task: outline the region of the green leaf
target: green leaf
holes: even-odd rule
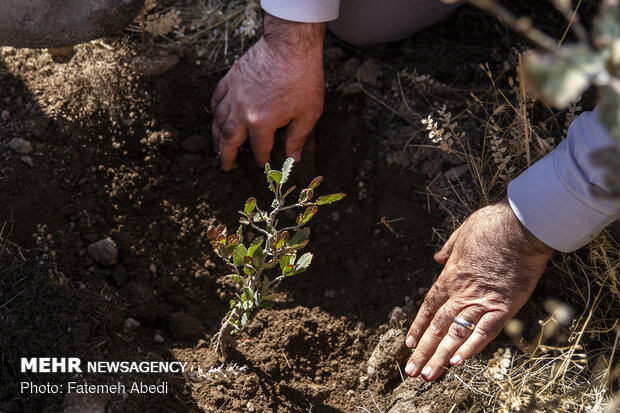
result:
[[[312,253],[308,252],[304,254],[297,260],[297,261],[292,272],[287,275],[295,275],[303,272],[307,270],[307,269],[311,263],[313,257]]]
[[[281,172],[276,170],[272,170],[268,173],[268,177],[270,178],[277,183],[281,183],[282,177],[283,177]]]
[[[272,202],[271,207],[274,208],[278,207],[279,203],[277,199],[274,199]]]
[[[236,274],[232,273],[230,274],[228,274],[227,277],[229,277],[238,282],[242,284],[243,284],[243,279]]]
[[[244,210],[246,214],[249,214],[253,212],[256,206],[256,199],[253,197],[252,197],[248,199],[245,204]]]
[[[281,270],[283,270],[288,266],[294,264],[295,258],[295,253],[290,253],[292,254],[287,254],[283,255],[280,259],[280,266]]]
[[[233,299],[232,298],[229,302],[230,306],[230,309],[233,309],[236,305],[236,301]],[[225,315],[227,316],[230,314]]]
[[[336,194],[332,194],[319,197],[316,202],[317,205],[323,205],[330,204],[334,202],[336,202],[342,199],[347,195],[343,193],[334,193]]]
[[[283,164],[282,171],[281,180],[281,184],[283,184],[287,182],[290,176],[290,174],[293,168],[294,160],[292,157],[288,157]]]
[[[247,253],[247,251],[246,247],[242,244],[241,244],[236,247],[236,248],[233,254],[233,261],[234,265],[239,266],[243,265],[245,261],[245,257]]]
[[[297,224],[299,225],[303,225],[307,223],[310,219],[312,219],[318,210],[317,206],[314,205],[307,208],[306,209],[297,219]]]
[[[247,251],[246,256],[253,258],[262,257],[264,251],[260,248],[263,241],[263,237],[261,236],[257,236],[253,241]]]
[[[567,45],[558,49],[557,54],[533,52],[526,55],[524,60],[525,76],[529,85],[544,99],[558,108],[564,108],[582,94],[589,86],[592,80],[600,77],[605,70],[602,58],[588,47],[581,45]]]
[[[299,197],[299,203],[303,203],[307,202],[311,200],[314,194],[314,193],[313,189],[309,188],[308,188],[301,191]]]
[[[322,176],[318,176],[313,179],[308,188],[313,190],[317,187],[319,186],[323,179],[323,177]]]
[[[297,231],[293,237],[289,242],[289,246],[292,248],[299,249],[303,248],[308,243],[310,231],[307,227]]]
[[[243,272],[247,275],[253,275],[254,273],[254,271],[252,267],[248,265],[244,265]]]
[[[240,321],[241,327],[244,327],[248,322],[249,318],[249,315],[246,311],[242,316]]]

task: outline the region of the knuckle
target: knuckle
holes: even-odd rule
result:
[[[223,125],[221,129],[221,138],[224,140],[230,140],[234,134],[236,127],[236,122],[235,122],[231,120],[227,120]]]
[[[435,312],[428,303],[428,300],[432,299],[427,296],[424,303],[421,308],[420,311],[422,315],[425,319],[431,319],[435,316]]]
[[[503,322],[498,318],[495,318],[488,320],[484,323],[477,326],[478,333],[486,339],[491,340],[495,338],[500,332],[503,326]]]
[[[451,338],[458,341],[462,341],[466,339],[469,335],[470,331],[463,327],[458,325],[452,324],[453,325],[449,328],[448,335]]]
[[[444,337],[446,333],[439,323],[437,321],[433,320],[429,326],[428,330],[429,334],[430,334],[436,338],[440,339]]]

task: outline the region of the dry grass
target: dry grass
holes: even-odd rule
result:
[[[126,29],[131,32],[138,33],[142,36],[142,41],[162,46],[178,44],[190,45],[195,51],[198,57],[210,63],[214,66],[229,65],[244,52],[251,42],[262,31],[262,12],[258,0],[182,0],[174,2],[174,6],[162,6],[155,0],[148,0],[141,15]]]

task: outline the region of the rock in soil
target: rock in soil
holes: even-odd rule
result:
[[[20,158],[22,162],[23,162],[27,165],[31,167],[35,166],[34,165],[33,161],[31,157],[27,155],[25,155]]]
[[[25,155],[30,154],[28,153],[32,152],[33,148],[30,142],[24,139],[20,138],[14,138],[9,141],[9,147],[20,154]]]
[[[124,320],[123,330],[126,334],[134,330],[138,327],[140,326],[140,322],[130,317]]]
[[[203,328],[202,324],[195,318],[184,312],[172,313],[169,323],[169,329],[173,336],[181,339],[188,338],[194,338],[202,334]]]
[[[399,371],[396,365],[402,365],[406,360],[409,354],[410,350],[405,344],[405,335],[401,329],[391,328],[379,338],[379,342],[375,348],[367,364],[367,371],[369,378],[376,379],[383,381],[387,381],[399,376]]]
[[[118,250],[114,242],[109,238],[105,238],[92,244],[87,247],[87,251],[90,257],[97,263],[103,266],[112,266],[118,263]]]

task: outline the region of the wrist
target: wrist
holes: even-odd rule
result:
[[[326,28],[326,23],[303,23],[286,20],[281,19],[265,12],[264,23],[264,33],[263,38],[267,45],[275,49],[283,49],[287,52],[297,54],[306,55],[314,52],[322,55],[323,42]]]
[[[499,202],[506,210],[506,214],[509,214],[511,220],[521,233],[527,244],[533,251],[540,254],[549,255],[549,256],[553,253],[554,249],[546,244],[529,231],[521,222],[516,215],[513,210],[507,196]]]

